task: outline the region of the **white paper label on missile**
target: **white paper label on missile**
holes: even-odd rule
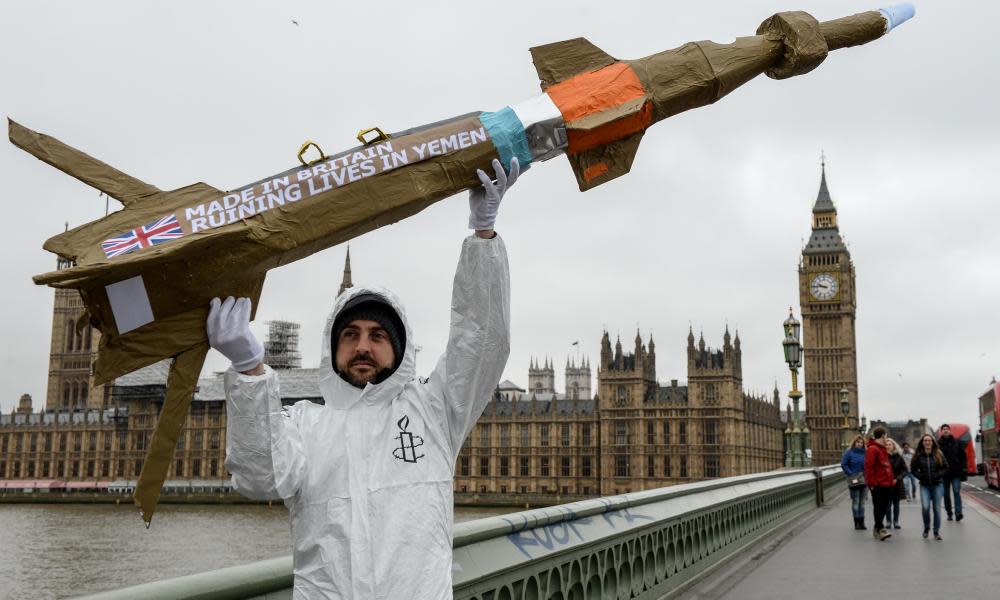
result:
[[[523,101],[509,106],[515,113],[526,129],[533,124],[556,119],[562,119],[562,114],[547,94],[543,93]]]
[[[112,311],[119,334],[123,334],[154,321],[150,303],[141,275],[112,284],[107,285],[106,290]]]
[[[525,131],[525,136],[533,161],[543,161],[563,153],[568,144],[568,139],[565,130],[565,124],[561,113],[547,93],[543,93],[529,99],[509,106],[520,121]]]

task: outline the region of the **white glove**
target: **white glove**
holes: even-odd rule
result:
[[[520,173],[519,160],[515,156],[511,162],[510,174],[505,173],[499,160],[494,159],[492,164],[496,174],[496,184],[482,169],[477,169],[477,175],[484,185],[470,190],[469,203],[470,207],[469,228],[477,230],[488,230],[493,229],[497,216],[499,204],[504,194],[516,181]]]
[[[263,346],[251,332],[249,326],[250,315],[252,306],[249,298],[238,298],[229,297],[222,303],[219,298],[212,299],[206,326],[210,346],[218,351],[231,361],[234,370],[242,372],[251,370],[261,363],[264,353]]]

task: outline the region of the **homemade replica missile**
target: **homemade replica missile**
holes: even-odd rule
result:
[[[166,192],[121,172],[69,146],[9,121],[10,142],[57,168],[122,202],[124,209],[49,239],[43,247],[70,261],[73,266],[34,277],[35,283],[79,290],[87,310],[77,323],[89,322],[102,333],[93,373],[95,386],[165,358],[174,358],[168,377],[166,397],[134,497],[148,527],[208,349],[204,326],[211,297],[248,296],[256,307],[266,272],[419,212],[432,203],[480,184],[475,172],[498,157],[506,168],[515,155],[523,167],[566,153],[581,190],[588,190],[629,172],[641,138],[648,126],[680,112],[713,103],[762,72],[777,80],[810,72],[833,50],[874,41],[915,14],[912,6],[906,4],[821,23],[805,12],[780,12],[762,23],[755,36],[739,38],[733,43],[695,42],[638,60],[617,60],[581,37],[530,49],[544,93],[494,112],[475,112],[391,135],[376,128],[359,133],[360,147],[307,163],[302,157],[312,143],[302,145],[298,166],[227,193],[201,182]]]

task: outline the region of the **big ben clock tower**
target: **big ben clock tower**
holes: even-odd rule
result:
[[[806,420],[811,433],[813,465],[826,465],[840,462],[845,434],[840,395],[841,389],[847,389],[849,406],[848,423],[852,430],[857,431],[858,414],[857,360],[855,327],[856,307],[855,271],[849,252],[839,232],[836,210],[827,187],[824,163],[819,191],[812,213],[812,232],[808,243],[803,250],[799,268],[800,303],[803,320],[803,332]]]

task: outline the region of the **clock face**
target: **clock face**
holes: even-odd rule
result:
[[[826,274],[820,274],[813,279],[810,285],[810,291],[813,297],[819,300],[830,300],[836,296],[838,289],[838,285],[837,281],[832,275]]]

